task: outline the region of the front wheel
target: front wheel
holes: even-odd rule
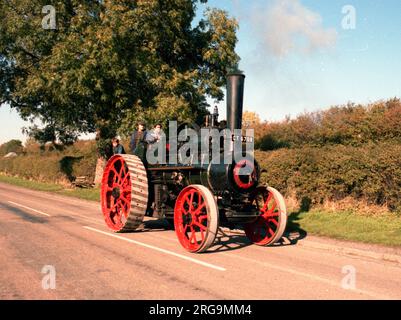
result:
[[[184,248],[190,252],[197,253],[206,251],[213,243],[218,231],[218,208],[216,200],[210,190],[201,185],[190,185],[181,191],[176,201],[174,212],[174,221],[175,231],[179,241]]]
[[[131,155],[114,155],[108,162],[105,168],[102,181],[101,196],[101,206],[105,221],[108,227],[115,232],[124,232],[136,230],[141,224],[146,212],[148,201],[148,184],[147,173],[143,163],[137,156]]]
[[[253,222],[245,225],[244,228],[246,235],[250,241],[257,245],[264,246],[272,245],[281,239],[285,230],[287,222],[287,215],[285,203],[283,196],[275,189],[271,187],[258,187],[253,193],[251,197],[251,203],[259,210],[260,214],[257,219]]]

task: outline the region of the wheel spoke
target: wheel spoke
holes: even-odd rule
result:
[[[125,217],[128,218],[130,207],[130,205],[122,199],[121,198],[120,204],[123,211]]]
[[[125,167],[124,162],[121,161],[121,167],[119,173],[119,177],[121,178],[124,171],[125,171]]]
[[[117,225],[117,223],[121,223],[121,214],[119,206],[119,202],[117,201],[115,205],[116,209],[113,216],[113,220]]]
[[[205,230],[201,229],[200,231],[201,235],[201,241],[203,242],[205,239]]]
[[[113,223],[116,223],[116,218],[119,214],[118,207],[118,202],[116,201],[113,206],[112,210],[110,211],[112,216],[111,215],[111,219],[115,222]]]
[[[109,207],[111,213],[113,208],[114,208],[115,203],[114,199],[115,200],[113,196],[111,196],[110,199],[110,203],[109,204],[110,206]]]
[[[282,211],[281,204],[275,193],[275,189],[272,191],[263,187],[261,187],[256,189],[251,201],[257,211],[261,212],[261,213],[256,221],[248,224],[244,228],[247,236],[253,243],[264,246],[272,243],[277,236],[277,232],[282,232],[281,227]],[[259,198],[264,199],[262,210],[259,210]]]
[[[125,186],[125,183],[128,181],[129,175],[130,177],[129,173],[125,172],[124,178],[123,179],[121,183],[121,186]]]
[[[264,217],[270,217],[273,213],[274,215],[274,213],[276,209],[276,203],[274,200],[272,207],[263,214]]]
[[[112,170],[111,171],[114,173],[113,178],[113,184],[116,184],[117,183],[118,173],[114,167],[110,169]]]
[[[116,175],[115,178],[115,182],[119,185],[121,185],[122,177],[122,173],[124,169],[124,163],[122,159],[120,159],[114,164],[113,169],[115,170],[113,170]],[[120,165],[120,169],[118,171],[117,167],[117,163],[118,164]]]
[[[122,166],[120,170],[119,175],[121,180],[120,184],[121,186],[125,184],[124,183],[126,179],[129,174],[128,175],[127,169],[125,165],[126,164],[122,164]]]
[[[278,224],[278,221],[274,219],[269,219],[269,222],[272,222],[277,228]]]
[[[204,202],[202,205],[197,208],[194,212],[194,214],[197,216],[202,212],[200,211],[206,207],[206,205]]]
[[[191,233],[191,237],[189,239],[190,244],[192,244],[192,240],[193,240],[195,244],[196,242],[196,233],[192,226],[190,226]]]
[[[190,228],[190,225],[189,224],[185,224],[185,226],[183,230],[183,231],[185,235],[189,226]]]
[[[127,199],[122,195],[120,195],[120,200],[123,201],[128,207],[130,205],[130,201],[127,200],[129,199]]]
[[[201,230],[205,230],[206,231],[207,230],[207,226],[204,225],[199,222],[198,222],[193,223],[201,229]]]
[[[272,196],[273,195],[269,192],[268,198],[264,201],[264,205],[261,211],[264,213],[265,213],[268,208],[268,206]]]
[[[179,211],[186,216],[191,213],[184,207],[184,203],[181,207],[180,205]]]
[[[186,202],[189,206],[189,207],[188,211],[191,212],[193,207],[193,203],[194,195],[195,191],[193,191],[187,196],[186,201]]]
[[[275,235],[274,234],[273,228],[272,230],[271,228],[268,224],[267,226],[267,229],[270,235],[271,236]]]
[[[276,201],[274,201],[272,207],[268,210],[267,214],[268,212],[268,215],[273,214],[276,210],[277,205]]]
[[[268,215],[269,218],[279,217],[280,216],[280,212],[278,211],[277,211],[273,213]]]
[[[117,212],[118,201],[114,201],[116,202],[112,201],[114,202],[113,208],[112,206],[111,211],[113,212],[115,208]]]

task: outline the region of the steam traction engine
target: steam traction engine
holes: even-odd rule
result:
[[[102,209],[107,227],[116,232],[128,232],[137,229],[142,223],[145,216],[164,218],[174,225],[176,234],[180,243],[186,250],[196,253],[204,252],[214,243],[219,227],[237,228],[241,226],[249,240],[257,245],[266,246],[273,244],[280,240],[285,230],[287,219],[286,207],[283,197],[275,188],[259,185],[260,173],[259,166],[250,153],[244,159],[227,164],[222,160],[224,151],[221,151],[220,161],[210,161],[206,164],[180,164],[176,165],[166,164],[148,165],[142,157],[135,155],[115,155],[107,163],[102,180],[101,201]],[[227,91],[227,128],[234,132],[234,129],[241,129],[244,85],[245,76],[241,74],[230,74],[228,78]],[[205,128],[212,129],[220,128],[216,111],[213,115],[207,116]],[[226,139],[234,139],[233,135]],[[247,166],[248,170],[240,170]]]

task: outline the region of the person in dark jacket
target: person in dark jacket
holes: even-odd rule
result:
[[[131,137],[130,145],[130,149],[132,154],[136,154],[136,150],[140,147],[143,148],[144,144],[146,141],[146,128],[144,123],[143,122],[139,122],[136,131],[134,131]]]
[[[124,148],[120,143],[120,139],[117,137],[112,139],[112,147],[113,153],[114,155],[119,154],[124,154],[126,153]]]

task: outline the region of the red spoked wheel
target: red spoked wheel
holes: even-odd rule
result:
[[[251,202],[260,212],[259,217],[253,222],[245,225],[244,228],[246,235],[250,241],[257,245],[264,246],[272,245],[281,239],[285,230],[287,222],[287,215],[286,208],[283,196],[275,189],[271,187],[258,187],[251,196]]]
[[[183,247],[190,252],[197,253],[206,251],[213,243],[217,234],[218,228],[218,209],[216,200],[210,190],[203,186],[199,185],[192,185],[183,189],[179,195],[176,201],[174,213],[174,221],[175,231],[180,242]]]
[[[102,210],[106,224],[112,230],[116,232],[135,230],[141,223],[146,212],[147,205],[148,191],[147,178],[146,171],[141,160],[137,157],[132,155],[114,155],[108,162],[105,168],[102,181],[101,198]]]

